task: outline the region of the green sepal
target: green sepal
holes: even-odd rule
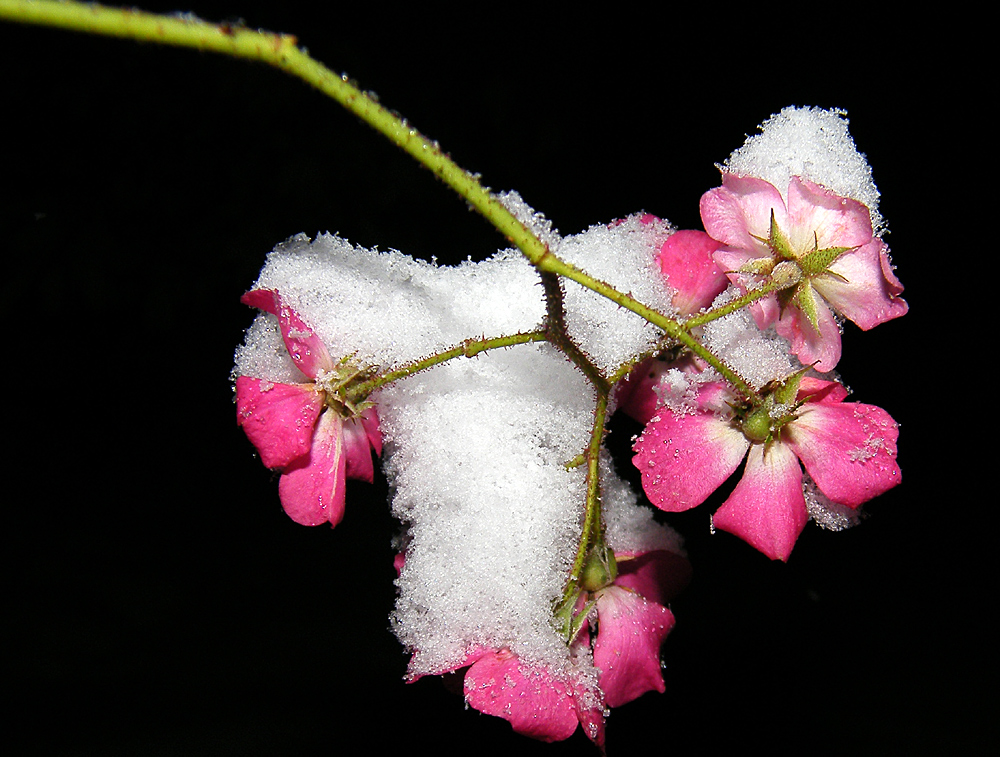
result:
[[[797,288],[795,292],[795,297],[799,309],[807,318],[816,333],[819,333],[818,310],[815,293],[810,283],[807,281],[801,283]]]
[[[770,219],[770,224],[769,237],[767,242],[770,248],[780,257],[785,260],[795,260],[796,256],[792,250],[788,242],[777,223],[775,217],[774,211],[772,207]]]
[[[609,585],[617,578],[617,565],[613,551],[602,544],[597,544],[588,553],[581,572],[579,583],[582,588],[587,591],[596,591]]]
[[[802,379],[811,366],[805,366],[785,379],[773,394],[775,404],[782,405],[789,405],[795,402],[800,384]]]
[[[828,267],[846,252],[856,249],[855,247],[830,247],[822,249],[815,249],[804,256],[799,260],[799,264],[803,272],[806,276],[814,276],[826,272]]]

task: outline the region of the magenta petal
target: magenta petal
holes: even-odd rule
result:
[[[802,472],[797,458],[789,447],[781,443],[772,443],[764,454],[764,445],[756,444],[751,447],[743,477],[731,495],[713,517],[713,526],[738,536],[772,559],[787,560],[798,537],[808,519],[802,488]]]
[[[239,377],[236,382],[237,421],[257,449],[265,466],[269,468],[282,468],[308,452],[312,443],[314,428],[323,404],[323,398],[316,392],[311,384],[295,385],[267,382],[257,378]]]
[[[465,697],[468,704],[483,713],[507,719],[517,733],[548,742],[561,741],[572,735],[579,721],[573,702],[564,683],[554,680],[548,672],[522,664],[510,650],[502,650],[482,657],[471,666],[466,674],[464,683]]]
[[[594,648],[594,663],[601,671],[599,683],[609,707],[617,707],[635,699],[648,691],[655,690],[662,693],[665,689],[661,670],[659,652],[663,641],[674,625],[674,615],[660,604],[650,601],[627,589],[611,585],[600,592],[597,602],[599,630]]]
[[[374,467],[372,459],[370,441],[362,422],[357,419],[351,419],[343,422],[343,445],[346,462],[345,472],[348,479],[361,480],[372,483],[374,475]]]
[[[749,443],[743,434],[729,423],[709,413],[699,413],[692,415],[679,415],[665,408],[647,426],[633,447],[636,453],[632,462],[640,470],[643,488],[650,501],[661,510],[677,512],[693,508],[702,502],[735,471],[746,452]]]
[[[786,426],[788,445],[798,456],[819,488],[829,499],[838,504],[855,507],[897,485],[902,478],[896,461],[898,426],[882,408],[867,404],[824,401],[804,405],[799,417]]]
[[[332,370],[334,364],[323,342],[301,318],[297,312],[283,303],[279,294],[272,290],[257,289],[246,293],[241,299],[242,303],[262,310],[278,317],[280,330],[288,352],[298,368],[307,376],[314,379],[322,372]]]
[[[908,311],[908,304],[898,296],[904,289],[894,274],[883,242],[877,239],[855,251],[842,255],[829,268],[836,276],[820,276],[814,279],[814,287],[835,310],[865,330],[903,315]]]
[[[287,467],[279,482],[279,496],[286,513],[295,521],[303,525],[318,525],[328,521],[335,527],[344,515],[346,475],[346,456],[343,449],[342,420],[334,410],[327,410],[321,414],[317,424],[310,453]]]
[[[664,605],[682,591],[690,581],[692,570],[691,563],[684,557],[668,550],[656,550],[637,554],[615,552],[618,572],[614,585],[629,589],[650,600]]]
[[[679,313],[685,315],[693,314],[710,305],[716,296],[727,287],[727,279],[714,260],[712,254],[721,244],[704,232],[689,230],[680,230],[666,240],[657,256],[660,267],[670,286],[676,290],[672,303]]]

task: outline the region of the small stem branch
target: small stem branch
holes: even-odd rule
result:
[[[564,604],[578,589],[578,583],[590,548],[601,536],[602,527],[601,514],[599,465],[610,392],[606,389],[598,389],[596,406],[590,440],[586,454],[587,461],[586,488],[586,506],[579,545],[564,592],[562,600]]]
[[[760,287],[749,291],[745,294],[719,307],[693,317],[683,324],[683,328],[688,330],[731,314],[763,298],[780,289],[785,288],[786,284],[770,281]]]
[[[548,336],[546,331],[541,330],[488,339],[468,339],[453,348],[370,378],[351,387],[348,398],[352,402],[356,403],[364,400],[374,391],[393,382],[459,357],[473,357],[484,351],[522,344],[547,340]]]
[[[569,336],[566,328],[562,286],[558,277],[550,273],[540,273],[545,295],[547,316],[545,332],[548,340],[568,357],[587,377],[598,390],[606,393],[610,388],[609,382]]]

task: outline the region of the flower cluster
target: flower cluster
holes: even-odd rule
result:
[[[287,514],[303,525],[341,522],[347,478],[371,481],[384,438],[393,514],[401,524],[394,631],[411,654],[407,680],[436,675],[459,677],[469,707],[508,720],[515,732],[546,741],[565,740],[580,728],[602,751],[608,710],[665,687],[659,652],[675,621],[668,602],[687,584],[691,570],[678,535],[661,523],[617,474],[602,446],[607,414],[619,409],[644,425],[632,448],[643,488],[652,506],[669,514],[705,503],[742,465],[742,475],[711,518],[715,528],[735,534],[771,559],[786,561],[810,517],[829,528],[853,524],[861,505],[899,483],[896,423],[881,407],[847,400],[848,391],[831,372],[841,357],[841,324],[846,318],[866,330],[907,313],[884,241],[863,159],[844,135],[839,158],[826,165],[817,134],[847,133],[839,112],[791,109],[769,121],[762,136],[731,156],[718,187],[701,196],[702,230],[675,230],[664,220],[642,213],[565,238],[513,192],[497,199],[538,237],[582,287],[563,287],[556,275],[510,251],[453,269],[353,247],[339,237],[295,237],[276,248],[244,303],[260,310],[234,368],[237,418],[267,467],[281,472],[278,495]],[[860,176],[840,176],[841,165],[862,165]],[[772,140],[766,129],[786,130]]]

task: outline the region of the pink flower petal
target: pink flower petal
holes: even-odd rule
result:
[[[708,413],[681,416],[665,408],[647,426],[633,447],[636,453],[632,462],[640,470],[643,488],[650,501],[661,510],[677,512],[693,508],[702,502],[735,471],[746,452],[749,443],[744,435],[728,422]]]
[[[659,383],[661,374],[668,366],[668,362],[655,358],[649,358],[634,368],[630,375],[615,386],[615,400],[617,408],[639,422],[645,424],[656,414],[659,398],[654,389]]]
[[[789,305],[782,313],[775,327],[778,334],[791,342],[791,352],[796,355],[803,365],[815,365],[816,371],[827,372],[835,368],[842,354],[842,345],[839,325],[828,307],[821,297],[814,297],[819,328],[818,333],[803,311]],[[808,282],[799,286],[809,287]]]
[[[630,589],[651,601],[664,605],[682,591],[689,583],[692,573],[692,567],[687,558],[667,550],[656,550],[637,554],[615,552],[619,572],[614,585]]]
[[[811,402],[840,402],[848,396],[848,390],[841,384],[834,381],[829,381],[808,376],[804,376],[800,382],[797,394],[797,401],[803,401],[807,399]]]
[[[677,291],[671,302],[681,315],[693,314],[710,305],[716,296],[726,288],[728,280],[711,255],[722,244],[703,232],[690,230],[681,230],[670,236],[662,246],[657,256],[661,270],[667,279],[669,286]]]
[[[342,431],[342,419],[334,410],[327,410],[320,415],[313,438],[312,446],[309,454],[297,460],[287,467],[279,482],[279,496],[286,513],[295,521],[303,525],[318,525],[328,521],[335,527],[343,517],[345,502],[346,468]]]
[[[515,732],[547,742],[561,741],[571,736],[576,729],[579,719],[573,702],[564,683],[556,680],[546,671],[522,664],[513,652],[506,649],[484,655],[470,667],[465,677],[464,687],[467,704],[484,713],[504,718],[510,722]]]
[[[857,403],[840,403],[828,399],[817,403],[807,402],[800,411],[800,415],[785,427],[786,443],[798,456],[821,491],[833,502],[854,508],[897,485],[902,477],[896,460],[898,428],[892,418],[882,409],[872,405]]]
[[[829,267],[837,276],[821,275],[813,280],[815,288],[835,310],[865,330],[903,315],[908,311],[908,304],[898,296],[904,289],[893,273],[884,244],[881,240],[876,239],[856,250],[842,255]]]
[[[650,690],[663,692],[665,688],[661,670],[659,652],[664,639],[674,625],[674,615],[660,604],[648,600],[630,590],[613,585],[600,591],[597,601],[599,631],[594,648],[594,663],[601,671],[599,683],[609,707],[617,707],[633,700]]]
[[[323,407],[323,397],[314,390],[313,384],[292,385],[268,382],[256,378],[238,377],[236,383],[237,421],[257,449],[265,466],[269,468],[282,468],[309,452],[317,419]]]
[[[787,560],[798,537],[808,519],[802,488],[802,474],[799,462],[792,450],[782,443],[771,443],[765,456],[763,444],[755,444],[751,447],[743,477],[731,495],[713,517],[713,526],[738,536],[772,559]]]
[[[871,218],[869,209],[858,201],[840,196],[821,186],[799,177],[791,177],[788,189],[788,227],[781,226],[788,236],[788,240],[793,250],[803,252],[814,248],[825,249],[832,247],[857,247],[868,243],[872,238]]]
[[[334,364],[323,342],[301,318],[297,312],[283,303],[279,294],[272,290],[257,289],[246,293],[241,299],[242,303],[262,310],[278,317],[280,330],[288,352],[298,368],[307,376],[314,379],[323,371],[333,370]]]
[[[759,240],[769,238],[772,211],[780,228],[787,229],[786,208],[779,190],[764,180],[752,177],[740,177],[730,173],[724,173],[722,186],[706,192],[700,200],[701,217],[707,233],[727,246],[747,251],[755,257],[771,257],[771,251],[765,243]]]
[[[361,421],[357,419],[350,419],[343,422],[343,445],[346,462],[345,472],[348,479],[361,480],[372,483],[374,475],[374,467],[372,459],[370,440]]]

